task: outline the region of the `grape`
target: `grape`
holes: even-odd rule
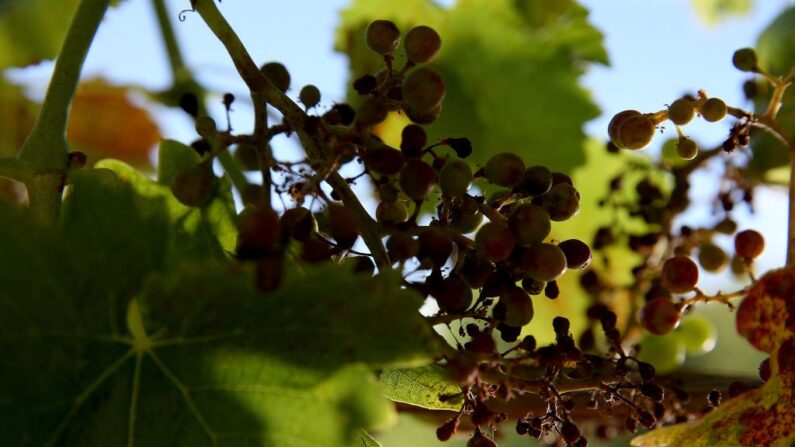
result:
[[[479,212],[477,210],[473,212],[469,212],[459,209],[453,209],[450,213],[450,227],[463,234],[470,233],[476,230],[481,224],[484,216]]]
[[[471,304],[473,295],[472,290],[458,275],[452,275],[444,279],[433,295],[437,302],[440,309],[448,313],[463,313]]]
[[[364,161],[368,169],[384,175],[392,175],[398,173],[402,169],[405,162],[404,154],[400,151],[387,147],[368,148],[364,155]]]
[[[437,175],[435,170],[428,164],[418,159],[409,159],[406,163],[400,173],[399,181],[401,188],[406,195],[415,200],[424,200],[430,193],[437,181]]]
[[[613,116],[608,126],[608,133],[610,140],[614,142],[618,142],[619,138],[618,131],[620,127],[626,120],[630,118],[642,115],[639,111],[635,110],[625,110],[620,112]]]
[[[257,289],[263,292],[268,292],[274,290],[281,284],[283,269],[283,257],[281,253],[270,253],[259,259],[256,265],[256,269]]]
[[[465,281],[469,284],[471,288],[479,288],[483,287],[489,275],[494,272],[494,264],[485,259],[476,252],[474,251],[469,251],[466,255],[458,272]]]
[[[185,205],[195,207],[200,207],[206,204],[212,196],[216,184],[215,177],[211,169],[202,164],[198,164],[187,168],[177,173],[174,178],[171,190],[178,201]]]
[[[551,281],[556,279],[562,275],[566,270],[566,260],[565,255],[559,247],[553,244],[546,243],[542,243],[529,247],[524,253],[521,262],[525,275],[539,281]]]
[[[472,178],[472,171],[467,163],[461,160],[447,160],[439,173],[439,184],[442,192],[450,196],[458,196],[466,193]]]
[[[206,115],[202,115],[197,118],[195,122],[195,129],[198,134],[202,137],[206,139],[210,139],[216,135],[217,129],[215,120],[211,117]]]
[[[419,244],[410,234],[403,232],[397,232],[390,236],[386,243],[386,247],[389,257],[393,261],[404,261],[413,257],[419,253]]]
[[[740,232],[735,235],[734,245],[737,256],[747,259],[753,259],[759,256],[763,252],[765,244],[763,236],[759,232],[749,229]]]
[[[320,102],[321,98],[321,94],[319,90],[316,86],[310,84],[305,86],[300,90],[299,94],[299,98],[301,102],[307,109],[311,108],[315,106]]]
[[[281,240],[281,225],[278,215],[270,209],[266,207],[258,207],[256,208],[247,208],[241,213],[238,222],[238,237],[236,250],[238,259],[258,259],[273,251],[277,247]]]
[[[546,167],[537,165],[527,168],[522,181],[518,187],[521,191],[532,196],[541,196],[547,193],[553,185],[553,177],[551,172]]]
[[[358,237],[357,224],[350,211],[342,205],[333,204],[328,207],[328,225],[329,231],[336,242],[338,247],[344,249],[351,248]]]
[[[693,119],[695,112],[693,102],[686,98],[681,98],[676,100],[669,106],[668,111],[669,119],[677,125],[686,125]]]
[[[485,256],[485,258],[491,261],[499,261],[508,259],[516,244],[515,237],[508,227],[498,223],[490,222],[481,227],[475,237],[475,246],[477,250]]]
[[[529,295],[522,289],[515,286],[507,287],[500,295],[499,302],[501,309],[500,313],[504,310],[504,316],[502,320],[504,324],[513,327],[521,327],[529,323],[532,319],[534,315],[533,303]]]
[[[406,110],[405,108],[406,115],[413,123],[421,125],[431,124],[438,118],[441,112],[442,108],[442,104],[441,103],[429,111],[422,112],[409,106]]]
[[[727,113],[727,107],[724,101],[718,98],[709,98],[702,104],[700,112],[704,119],[709,122],[715,122],[719,121],[725,117]]]
[[[685,346],[676,333],[670,333],[662,336],[649,335],[644,337],[640,343],[640,351],[638,355],[638,360],[652,364],[655,369],[657,374],[666,374],[675,370],[684,363],[686,352]]]
[[[355,110],[348,104],[342,103],[333,105],[331,109],[323,115],[323,119],[331,125],[340,125],[347,126],[353,123],[355,116]]]
[[[715,347],[717,335],[717,331],[715,326],[709,319],[695,315],[686,317],[676,330],[676,332],[685,345],[687,354],[695,356],[704,354],[710,352]]]
[[[265,77],[279,90],[282,92],[286,92],[289,88],[291,79],[288,71],[284,65],[278,62],[270,62],[261,66],[260,70]]]
[[[405,205],[400,201],[395,201],[393,202],[382,202],[377,206],[376,213],[376,219],[379,223],[386,224],[396,224],[405,222],[408,217],[408,211]]]
[[[313,233],[317,231],[317,222],[312,213],[307,208],[301,207],[298,207],[285,210],[280,219],[281,227],[286,237],[291,237],[299,241],[303,241],[309,238]]]
[[[710,242],[706,242],[699,247],[698,261],[704,269],[710,272],[721,272],[728,264],[728,257],[724,250]]]
[[[194,94],[189,92],[181,95],[179,99],[179,106],[188,114],[194,117],[198,116],[199,106],[199,102],[197,96]]]
[[[431,27],[421,25],[410,29],[405,38],[404,45],[407,58],[414,64],[422,64],[430,62],[436,57],[441,47],[441,39],[438,33]]]
[[[379,74],[380,76],[383,71],[383,77],[381,76],[377,77],[369,74],[367,74],[358,78],[354,81],[352,86],[356,90],[358,94],[362,95],[366,95],[370,93],[377,88],[380,83],[386,79],[386,72],[382,70]]]
[[[410,124],[403,128],[401,135],[401,143],[400,147],[404,154],[408,158],[417,157],[421,155],[421,152],[427,142],[427,135],[424,129],[420,126],[416,124]]]
[[[472,152],[472,146],[471,142],[468,138],[462,137],[460,138],[450,138],[446,139],[447,144],[454,150],[459,158],[467,158]]]
[[[561,183],[552,187],[548,193],[543,198],[542,205],[549,213],[551,220],[556,221],[565,221],[577,214],[579,210],[580,194],[574,187],[566,183]]]
[[[581,269],[587,267],[590,263],[592,256],[590,248],[583,242],[577,239],[569,239],[558,244],[558,247],[565,253],[568,268],[575,269]]]
[[[664,262],[661,273],[661,281],[662,285],[674,293],[685,293],[694,289],[698,281],[699,272],[697,266],[689,257],[682,255],[677,255]]]
[[[428,68],[418,68],[410,73],[404,80],[402,85],[402,89],[404,101],[408,104],[411,109],[421,114],[431,112],[441,105],[446,93],[445,85],[440,75],[435,71]]]
[[[366,30],[366,43],[369,48],[375,52],[382,55],[389,55],[398,47],[400,38],[400,32],[397,26],[392,22],[388,20],[375,20],[369,24]]]
[[[382,99],[372,97],[369,98],[361,105],[356,114],[356,122],[363,126],[369,127],[380,123],[386,119],[389,111],[386,104]]]
[[[312,264],[313,263],[318,263],[329,260],[332,254],[330,246],[324,241],[314,238],[310,238],[303,242],[301,253],[301,258],[304,262]]]
[[[544,290],[546,286],[546,282],[533,279],[528,277],[523,279],[521,283],[523,288],[528,294],[533,295],[537,295],[541,294]]]
[[[553,300],[559,297],[560,291],[556,281],[553,280],[546,283],[544,290],[545,296],[550,299]]]
[[[698,147],[696,143],[691,139],[686,137],[681,137],[678,141],[676,146],[678,155],[685,160],[691,160],[695,158],[698,154]]]
[[[259,155],[258,157],[256,146],[250,143],[240,143],[237,147],[234,153],[234,157],[237,162],[244,171],[254,171],[259,170]]]
[[[499,186],[510,187],[519,183],[523,178],[525,170],[525,166],[522,160],[516,154],[506,152],[494,155],[489,159],[484,167],[484,174],[488,181]]]
[[[640,149],[646,146],[651,140],[655,131],[655,124],[651,117],[642,114],[635,110],[625,110],[615,115],[611,120],[608,126],[608,133],[612,142],[619,148],[628,149]]]
[[[527,246],[542,242],[549,234],[551,230],[551,222],[550,217],[546,210],[539,206],[531,203],[526,203],[515,208],[509,218],[509,226],[516,236],[518,240],[519,244]]]
[[[578,427],[572,422],[568,420],[566,420],[561,423],[560,430],[561,436],[567,444],[572,444],[576,442],[580,437],[581,433]]]
[[[640,311],[640,321],[642,326],[651,333],[657,335],[663,335],[668,333],[675,329],[680,324],[681,318],[681,312],[671,299],[664,297],[659,297],[653,299],[645,304]]]
[[[755,71],[757,67],[757,56],[755,50],[751,48],[743,48],[738,50],[733,54],[732,61],[733,65],[740,71],[747,72]]]
[[[476,429],[475,433],[469,440],[466,445],[466,447],[498,447],[496,443],[482,434],[479,429]]]
[[[453,250],[453,242],[449,233],[443,229],[435,226],[424,229],[418,236],[419,250],[418,259],[429,258],[435,266],[439,266],[444,265]]]

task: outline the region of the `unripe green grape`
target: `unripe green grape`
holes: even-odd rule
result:
[[[531,203],[528,203],[517,206],[511,214],[509,218],[509,226],[517,238],[519,244],[527,246],[542,242],[548,236],[551,231],[551,220],[548,212],[541,207]]]
[[[564,253],[557,245],[546,243],[542,243],[529,247],[522,256],[521,265],[525,275],[539,281],[549,282],[559,278],[567,270],[567,261]]]
[[[525,167],[524,163],[520,157],[512,153],[505,152],[494,155],[489,159],[484,167],[484,174],[488,181],[499,186],[512,187],[522,181],[525,171]]]
[[[369,24],[366,30],[366,43],[369,48],[379,54],[384,55],[389,55],[398,47],[400,39],[400,32],[397,26],[392,22],[388,20],[375,20]]]
[[[661,273],[661,284],[673,293],[685,293],[694,289],[698,281],[699,273],[697,265],[689,257],[682,255],[677,255],[664,262]]]
[[[737,256],[746,259],[753,259],[759,256],[763,252],[765,244],[763,236],[759,232],[749,229],[740,232],[735,235],[734,245]]]
[[[706,242],[699,247],[698,262],[706,271],[713,272],[721,272],[728,264],[729,258],[723,249],[710,242]]]
[[[234,158],[243,171],[254,171],[259,170],[259,159],[256,148],[253,144],[247,143],[240,143],[237,147],[234,153]]]
[[[475,237],[475,248],[488,260],[494,262],[508,259],[512,252],[516,243],[515,237],[508,227],[495,222],[489,222],[480,228]]]
[[[504,308],[504,317],[502,322],[507,325],[513,327],[521,327],[531,322],[534,315],[534,310],[532,301],[529,295],[521,287],[512,286],[507,288],[500,294],[499,301]]]
[[[698,147],[696,143],[691,139],[686,137],[681,137],[678,141],[676,145],[677,152],[680,157],[685,160],[691,160],[695,158],[698,154]]]
[[[666,334],[672,331],[680,324],[681,318],[681,313],[679,309],[671,299],[666,297],[659,297],[653,299],[645,304],[640,311],[640,321],[643,328],[656,335],[661,335]]]
[[[196,207],[200,207],[206,204],[211,198],[215,188],[216,180],[212,170],[204,165],[198,164],[187,168],[179,172],[175,175],[171,190],[175,197],[184,205]]]
[[[685,346],[687,354],[694,356],[705,354],[713,350],[716,344],[717,330],[714,324],[708,319],[697,315],[693,315],[684,319],[676,331]]]
[[[282,92],[286,92],[289,88],[291,79],[288,71],[284,65],[278,62],[270,62],[261,66],[260,70],[265,77],[279,90]]]
[[[217,131],[216,123],[212,117],[206,115],[202,115],[197,118],[195,122],[195,129],[198,134],[202,137],[208,139],[214,137]]]
[[[684,344],[678,335],[674,332],[661,336],[648,335],[643,338],[640,343],[640,351],[638,355],[638,360],[644,362],[652,364],[658,374],[666,374],[672,372],[684,363],[686,356],[686,349]]]
[[[431,69],[422,67],[414,70],[404,79],[402,86],[403,98],[412,110],[421,113],[431,112],[441,104],[445,96],[446,90],[444,82],[439,74]]]
[[[727,113],[727,106],[724,101],[718,98],[709,98],[702,104],[700,112],[704,119],[709,122],[717,122],[723,119]]]
[[[471,305],[473,294],[472,289],[457,275],[452,275],[443,280],[438,289],[434,292],[434,296],[440,309],[449,313],[462,313]]]
[[[549,213],[551,220],[556,221],[565,221],[577,214],[579,210],[580,196],[579,192],[572,186],[566,183],[561,183],[552,187],[548,193],[543,198],[542,205]]]
[[[414,237],[407,233],[403,232],[398,232],[393,234],[387,239],[386,248],[390,259],[394,262],[404,261],[416,256],[419,252],[419,243]]]
[[[437,176],[436,172],[431,166],[419,159],[412,159],[407,161],[400,173],[399,182],[401,188],[406,195],[414,200],[423,200],[429,195],[437,181]]]
[[[616,137],[613,141],[619,148],[625,149],[638,150],[643,148],[649,144],[653,137],[656,131],[655,122],[649,115],[638,115],[631,116],[623,120],[617,130]]]
[[[405,222],[408,217],[408,211],[405,205],[400,201],[396,201],[394,202],[382,202],[377,206],[376,213],[376,219],[379,223],[386,224],[396,224]]]
[[[567,267],[571,269],[582,269],[588,266],[592,258],[591,251],[587,244],[577,239],[569,239],[558,244],[558,246],[565,254],[567,262]]]
[[[356,113],[356,121],[363,126],[368,127],[378,124],[385,120],[389,111],[386,103],[382,100],[374,97],[370,97],[360,106]]]
[[[450,196],[459,196],[465,194],[469,188],[470,183],[472,179],[473,174],[471,169],[467,163],[461,160],[453,159],[455,160],[447,160],[439,173],[439,184],[442,192]]]
[[[313,85],[309,84],[304,86],[299,93],[299,98],[301,102],[307,109],[311,108],[315,106],[320,102],[321,98],[321,93],[317,87]]]
[[[756,70],[757,64],[757,55],[754,49],[750,48],[743,48],[738,50],[733,54],[732,61],[733,65],[739,70],[745,72],[750,72]]]
[[[403,167],[405,162],[405,158],[402,152],[388,147],[367,148],[363,158],[366,165],[370,170],[386,175],[392,175],[398,173]]]
[[[430,62],[436,57],[441,47],[441,39],[438,33],[432,28],[424,25],[420,25],[410,29],[405,38],[404,45],[407,58],[414,64],[422,64]]]
[[[416,124],[409,124],[402,129],[400,147],[406,157],[411,158],[420,156],[422,150],[425,146],[427,142],[427,135],[424,129],[420,126]]]
[[[433,123],[440,115],[442,109],[442,105],[441,103],[429,111],[423,112],[413,108],[410,106],[405,109],[406,115],[414,124],[421,125],[425,125]]]
[[[686,125],[693,119],[695,112],[693,102],[685,98],[681,98],[674,101],[668,108],[668,117],[675,125]]]

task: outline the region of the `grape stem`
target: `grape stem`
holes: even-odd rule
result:
[[[749,287],[744,288],[730,293],[725,293],[719,292],[713,295],[706,294],[701,290],[697,288],[695,289],[696,295],[679,302],[679,304],[683,307],[700,302],[708,303],[709,302],[720,302],[726,304],[730,309],[734,309],[734,304],[730,301],[733,299],[745,296],[749,291]]]
[[[213,0],[194,0],[192,5],[226,49],[242,79],[252,93],[258,95],[281,113],[296,133],[312,165],[324,164],[327,160],[324,154],[328,152],[321,142],[316,128],[307,124],[308,117],[300,107],[270,82],[259,69],[233,29],[221,14]],[[344,178],[337,172],[333,172],[324,180],[331,186],[353,216],[363,240],[370,250],[379,267],[384,268],[391,265],[385,248],[381,240],[382,228],[367,212]]]
[[[68,112],[77,88],[83,63],[100,24],[109,5],[109,0],[82,0],[71,22],[65,40],[57,57],[53,73],[41,110],[32,130],[23,144],[17,156],[20,164],[25,166],[30,174],[25,177],[31,212],[34,218],[45,224],[53,224],[57,220],[60,210],[62,191],[67,172],[68,162],[68,150],[66,135]]]

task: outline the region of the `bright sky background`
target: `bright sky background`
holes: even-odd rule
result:
[[[629,108],[645,111],[657,110],[683,93],[702,88],[734,105],[748,106],[742,96],[741,83],[747,76],[731,67],[731,55],[735,49],[754,45],[758,35],[792,0],[756,0],[752,13],[724,21],[713,27],[705,26],[693,12],[690,0],[580,0],[591,12],[591,21],[605,33],[605,43],[611,59],[611,67],[594,66],[585,77],[584,82],[605,114],[585,125],[586,132],[604,139],[607,122],[614,113]],[[347,59],[333,50],[334,32],[338,22],[339,12],[350,0],[325,0],[259,1],[226,0],[219,5],[257,62],[280,61],[289,68],[292,78],[291,94],[295,97],[302,84],[316,84],[324,94],[322,104],[329,105],[344,98],[347,79]],[[143,0],[127,0],[109,13],[88,56],[84,76],[105,76],[118,83],[138,84],[150,89],[162,89],[170,84],[169,69],[150,2]],[[189,0],[166,0],[186,60],[201,82],[213,91],[237,93],[233,126],[238,131],[250,128],[251,110],[245,103],[247,90],[237,76],[226,53],[197,15],[187,13],[185,22],[177,22],[178,11],[189,7]],[[779,241],[784,241],[786,212],[782,192],[769,191],[758,194],[758,214],[752,218],[745,215],[743,226],[754,226]],[[194,138],[193,125],[180,110],[161,108],[158,115],[164,136],[188,142]],[[716,126],[690,125],[686,131],[706,146],[717,144],[725,137],[729,123]],[[14,77],[42,90],[49,78],[52,64],[42,64],[35,68],[19,72]],[[784,258],[784,243],[770,244],[762,260],[762,266],[780,264]],[[705,176],[694,190],[695,201],[713,198],[715,183]],[[692,216],[709,216],[709,203],[705,202]],[[214,103],[217,118],[222,116],[220,95]],[[440,1],[448,6],[455,0]]]

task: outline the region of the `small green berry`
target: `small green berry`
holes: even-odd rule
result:
[[[733,65],[740,71],[747,72],[755,71],[757,67],[757,56],[755,50],[751,48],[743,48],[738,50],[733,54],[732,61]]]
[[[691,160],[697,156],[698,152],[698,148],[696,143],[692,139],[685,137],[681,137],[676,146],[678,155],[683,159],[687,160]]]
[[[689,99],[681,98],[675,101],[669,106],[668,111],[669,119],[677,125],[686,125],[692,120],[695,114],[693,103]]]
[[[310,84],[303,87],[299,94],[299,98],[301,102],[307,109],[311,108],[315,106],[319,103],[321,98],[321,94],[319,90],[316,86]]]
[[[709,122],[718,122],[726,116],[727,112],[727,106],[724,101],[718,98],[708,98],[701,107],[700,113],[705,120]]]

